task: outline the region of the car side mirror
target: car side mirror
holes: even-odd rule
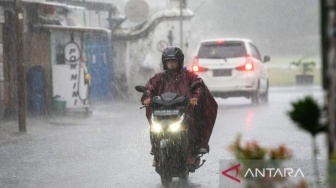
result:
[[[138,86],[135,86],[136,91],[141,92],[142,93],[146,91],[144,90],[146,90],[144,86],[136,85]]]
[[[264,61],[263,62],[265,63],[270,61],[271,60],[270,56],[264,56]]]

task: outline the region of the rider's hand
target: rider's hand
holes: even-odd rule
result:
[[[146,106],[150,106],[149,105],[151,101],[151,99],[148,99],[144,100],[143,104]]]
[[[190,100],[190,104],[192,104],[194,106],[198,104],[197,101],[198,103],[198,98],[191,98]]]

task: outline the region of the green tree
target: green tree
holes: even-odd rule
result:
[[[292,103],[292,108],[288,113],[288,114],[291,119],[297,126],[310,134],[312,139],[313,155],[314,173],[315,171],[316,182],[319,182],[318,166],[317,161],[317,150],[316,141],[315,139],[317,134],[323,132],[327,132],[328,129],[326,124],[320,122],[322,114],[322,109],[314,99],[310,96],[306,96],[306,97],[297,101]]]

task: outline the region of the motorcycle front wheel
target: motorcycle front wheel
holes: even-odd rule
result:
[[[172,181],[172,177],[169,171],[169,165],[167,159],[168,161],[168,150],[166,149],[160,149],[160,169],[161,167],[160,172],[161,182],[164,187],[168,187],[171,183]]]

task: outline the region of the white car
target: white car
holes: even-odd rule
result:
[[[192,71],[197,73],[203,80],[211,92],[216,97],[221,97],[225,98],[232,97],[242,97],[251,98],[252,104],[259,104],[260,101],[267,103],[268,101],[268,94],[269,82],[267,70],[264,64],[270,60],[270,56],[266,56],[262,59],[258,49],[250,39],[233,39],[225,38],[223,39],[205,40],[201,42],[197,49],[191,68]]]

